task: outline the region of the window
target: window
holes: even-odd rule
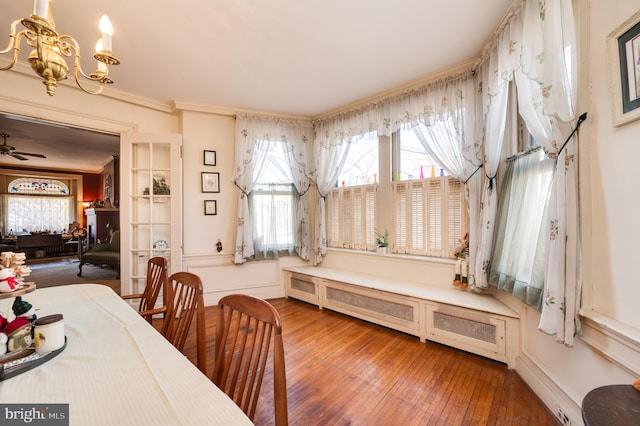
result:
[[[356,185],[371,184],[378,181],[379,154],[378,139],[376,133],[370,133],[357,140],[350,143],[348,156],[336,182],[336,187],[354,186]]]
[[[365,138],[350,147],[348,158],[336,188],[327,196],[327,222],[328,246],[364,250],[375,250],[375,234],[390,230],[390,248],[393,253],[443,257],[450,257],[468,229],[468,218],[464,196],[464,184],[449,175],[427,154],[412,130],[399,130],[393,139],[393,149],[383,149],[383,138],[373,140]],[[370,160],[375,156],[381,170],[384,166],[393,172],[394,182],[386,182],[378,178],[378,167],[372,167]]]
[[[550,194],[551,183],[555,169],[555,160],[547,158],[542,149],[538,146],[509,158],[504,183],[501,189],[500,200],[496,217],[496,234],[489,283],[511,293],[536,309],[541,309],[544,280],[544,264],[546,240],[549,236],[548,221],[546,215]]]
[[[276,257],[280,254],[289,254],[293,253],[295,242],[295,221],[299,197],[290,174],[285,143],[265,141],[257,144],[256,150],[267,150],[260,158],[266,158],[262,170],[258,171],[257,182],[249,195],[249,206],[253,223],[253,231],[255,258],[259,259]]]
[[[435,161],[430,155],[426,153],[424,148],[413,130],[406,129],[402,129],[397,132],[396,145],[395,143],[398,160],[398,166],[396,176],[396,181],[418,179],[447,175],[444,169],[439,165]]]
[[[5,224],[5,232],[13,233],[50,231],[55,232],[61,232],[65,230],[70,222],[71,201],[68,186],[61,181],[49,179],[27,178],[18,178],[9,183],[7,199],[7,216]]]
[[[256,258],[272,257],[269,252],[292,252],[294,245],[294,223],[297,192],[292,184],[256,184],[249,197],[250,208],[253,219],[254,241],[254,247]]]
[[[375,248],[376,192],[378,180],[379,154],[379,145],[376,133],[370,133],[355,141],[351,142],[347,158],[336,183],[336,187],[328,196],[328,208],[330,212],[327,225],[329,242],[329,246],[366,250]]]

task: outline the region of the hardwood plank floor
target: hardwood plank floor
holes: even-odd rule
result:
[[[553,425],[560,424],[518,375],[503,364],[435,343],[422,343],[415,337],[346,316],[291,299],[276,299],[270,301],[281,314],[286,358],[289,419],[291,425]],[[255,421],[257,425],[274,425],[272,402],[273,388],[270,371],[267,371]],[[212,372],[216,307],[207,307],[206,311],[208,360],[208,372]],[[192,331],[184,353],[195,363],[195,336]]]

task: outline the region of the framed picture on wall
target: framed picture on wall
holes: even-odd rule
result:
[[[204,165],[216,166],[216,151],[204,150]]]
[[[217,201],[215,200],[205,200],[204,203],[204,214],[207,215],[217,215]]]
[[[202,193],[220,193],[219,178],[219,172],[202,172],[201,177]]]
[[[612,82],[613,124],[619,126],[640,118],[640,10],[621,25],[608,36],[607,41],[610,58],[609,63]]]

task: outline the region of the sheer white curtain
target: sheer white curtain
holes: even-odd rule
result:
[[[326,251],[325,197],[333,187],[348,153],[350,143],[358,138],[374,133],[380,136],[389,136],[401,127],[413,128],[419,124],[427,126],[436,126],[447,135],[432,151],[441,163],[448,171],[464,180],[476,169],[478,163],[477,156],[478,147],[476,127],[476,81],[469,70],[359,108],[314,122],[315,135],[314,146],[315,169],[314,174],[318,191],[316,214],[316,222],[315,262],[319,264]],[[423,132],[424,141],[434,139]],[[470,206],[478,206],[479,203],[470,202]]]
[[[542,310],[542,296],[544,284],[544,268],[547,234],[546,215],[550,192],[550,186],[555,170],[555,162],[547,158],[540,146],[508,158],[503,186],[500,191],[500,198],[496,223],[496,234],[489,281],[500,289],[511,293],[516,297],[538,310]]]
[[[289,162],[289,167],[293,167],[292,162],[296,164],[295,168],[288,171],[294,179],[294,184],[299,191],[298,187],[308,189],[309,182],[297,168],[302,167],[306,170],[307,154],[309,149],[307,145],[312,133],[311,123],[282,119],[275,117],[241,114],[236,117],[236,153],[234,182],[240,190],[238,205],[238,212],[235,253],[233,261],[237,264],[243,263],[254,254],[254,247],[252,223],[247,196],[253,189],[257,178],[263,175],[270,150],[263,148],[272,142],[286,144],[293,160]],[[302,206],[300,220],[305,220],[304,211],[308,211],[308,206]],[[298,232],[298,236],[309,238],[308,232]],[[309,247],[309,240],[300,242],[300,246]],[[300,203],[308,202],[308,197],[300,197]],[[257,149],[261,142],[266,142],[267,145],[260,145],[262,149]]]
[[[316,230],[315,234],[314,255],[314,264],[319,264],[326,253],[327,245],[326,214],[326,202],[325,198],[334,186],[343,167],[349,151],[351,137],[341,132],[334,132],[331,128],[331,122],[316,123],[314,146],[314,150],[315,168],[314,173],[316,181],[317,192],[315,222]]]
[[[513,47],[518,44],[519,32],[516,17],[500,34],[495,45],[490,51],[488,60],[480,66],[483,90],[484,132],[484,171],[486,178],[483,185],[480,205],[479,234],[477,244],[477,254],[474,267],[475,275],[469,287],[479,292],[488,289],[488,276],[491,259],[495,221],[498,202],[496,176],[502,153],[502,147],[506,125],[507,111],[509,95],[509,83],[512,79],[514,69],[518,66],[519,58],[519,51]]]
[[[469,124],[469,120],[473,119],[473,103],[468,103],[473,97],[475,88],[473,76],[466,76],[459,81],[445,81],[440,85],[432,85],[428,94],[424,96],[423,116],[419,118],[419,124],[413,127],[414,132],[429,155],[451,175],[465,181],[467,169],[473,167],[470,163],[468,168],[464,153],[465,139],[472,128]]]
[[[522,68],[515,75],[517,84],[520,110],[529,130],[551,158],[557,157],[547,226],[548,238],[544,301],[539,328],[546,333],[555,334],[557,341],[572,347],[574,335],[580,330],[578,313],[581,289],[581,252],[579,236],[580,219],[578,193],[578,145],[574,138],[558,156],[558,151],[571,132],[575,122],[576,82],[576,44],[572,5],[570,0],[559,0],[540,4],[536,1],[527,1],[523,15]]]
[[[473,174],[481,163],[476,142],[481,136],[478,131],[476,102],[474,102],[477,86],[475,77],[469,73],[454,81],[445,81],[440,85],[434,84],[424,100],[430,100],[430,104],[426,104],[423,110],[427,112],[418,126],[413,127],[414,131],[427,153],[451,175],[465,182],[465,195],[467,199],[467,207],[470,218],[477,218],[479,214],[479,194],[477,182],[474,178]],[[470,251],[467,260],[470,267],[471,286],[473,283],[476,250]],[[473,242],[477,241],[475,237],[478,233],[478,221],[471,219],[469,232]]]

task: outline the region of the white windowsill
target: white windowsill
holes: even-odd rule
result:
[[[328,247],[326,251],[333,251],[346,254],[372,256],[382,256],[395,259],[429,263],[438,263],[455,265],[456,259],[448,258],[434,257],[392,253],[389,248],[387,254],[381,254],[374,251],[352,249],[348,249],[333,247]]]
[[[602,355],[631,374],[636,376],[640,376],[640,330],[613,319],[596,311],[592,310],[582,309],[580,313],[582,324],[582,330],[580,338],[583,342]]]

